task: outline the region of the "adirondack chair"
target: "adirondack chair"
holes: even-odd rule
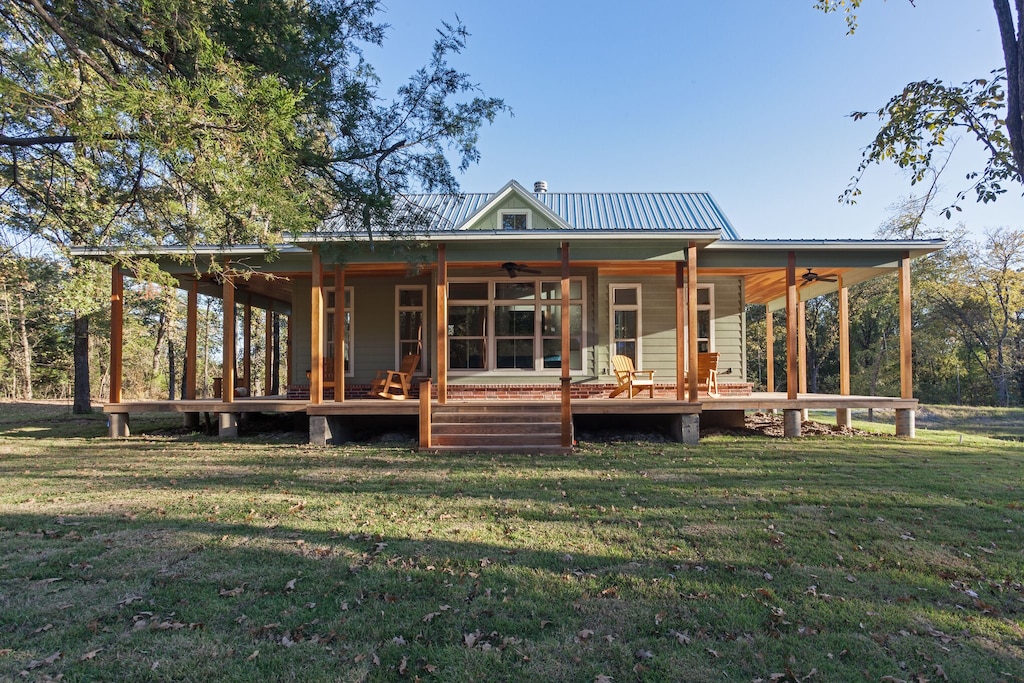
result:
[[[419,364],[420,354],[409,354],[403,357],[399,370],[379,370],[371,385],[368,395],[395,400],[403,400],[408,398],[410,394],[412,376]],[[400,393],[393,393],[396,389]]]
[[[612,359],[612,365],[618,384],[609,394],[609,398],[614,398],[625,391],[630,399],[644,391],[648,391],[650,399],[654,397],[654,389],[653,370],[636,370],[630,357],[623,355],[615,355]]]
[[[721,395],[718,388],[717,377],[717,369],[720,356],[720,352],[704,352],[698,354],[697,367],[697,371],[698,389],[704,391],[710,398],[717,398]]]

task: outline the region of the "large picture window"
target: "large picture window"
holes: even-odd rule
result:
[[[353,376],[353,367],[351,361],[353,354],[352,348],[353,302],[354,295],[352,287],[345,287],[344,294],[345,298],[344,303],[344,367],[346,376]],[[326,288],[326,316],[323,353],[326,358],[334,359],[336,346],[334,337],[335,323],[336,296],[334,288]]]
[[[449,286],[449,367],[452,371],[465,370],[489,370],[505,372],[532,372],[553,371],[561,368],[561,282],[541,279],[519,279],[513,281],[504,280],[484,281],[453,281]],[[584,289],[582,279],[572,279],[570,283],[570,341],[569,358],[570,370],[583,371]]]

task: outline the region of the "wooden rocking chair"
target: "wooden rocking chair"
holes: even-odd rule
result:
[[[612,359],[613,368],[618,384],[609,394],[609,398],[613,398],[624,392],[628,392],[628,398],[632,398],[643,391],[648,391],[650,399],[654,397],[654,382],[653,378],[654,370],[636,370],[630,357],[623,355],[615,355]]]
[[[406,400],[410,395],[412,376],[419,364],[420,354],[409,354],[403,357],[399,370],[379,370],[371,385],[368,395],[393,400]],[[396,389],[398,393],[393,393]]]

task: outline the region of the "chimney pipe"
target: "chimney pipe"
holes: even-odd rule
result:
[[[541,180],[534,183],[534,192],[539,194],[540,193],[546,193],[548,188],[546,181]]]

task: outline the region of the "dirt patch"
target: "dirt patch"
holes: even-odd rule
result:
[[[784,437],[784,417],[782,413],[770,413],[758,412],[745,415],[744,428],[731,428],[713,427],[701,430],[701,436],[720,435]],[[821,436],[825,435],[838,436],[876,436],[872,432],[823,423],[810,420],[801,422],[801,434],[805,436]]]

